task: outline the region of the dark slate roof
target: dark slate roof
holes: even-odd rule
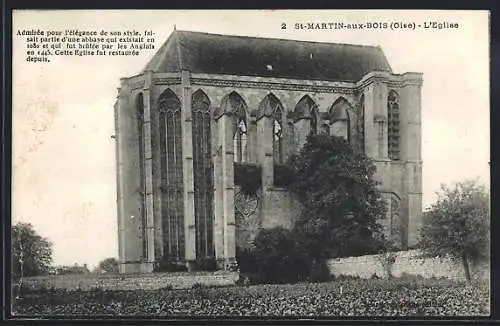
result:
[[[182,70],[198,73],[222,74],[252,76],[334,81],[358,81],[366,74],[372,71],[384,71],[393,72],[381,48],[377,46],[366,46],[346,44],[326,43],[266,38],[223,35],[175,30],[150,61],[144,70],[151,70],[155,72],[178,72]]]

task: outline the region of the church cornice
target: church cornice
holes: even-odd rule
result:
[[[373,72],[368,74],[364,77],[356,84],[356,88],[361,91],[368,86],[373,83],[382,83],[386,84],[389,88],[402,88],[408,86],[422,86],[422,73],[407,73],[399,75],[390,74],[385,72]]]
[[[220,87],[241,88],[251,88],[256,89],[277,90],[300,91],[323,93],[334,93],[353,94],[355,90],[353,88],[345,87],[322,85],[313,85],[289,83],[278,82],[262,81],[233,80],[217,78],[192,78],[191,83],[192,85]]]
[[[191,77],[190,81],[192,85],[220,87],[261,89],[270,90],[300,91],[304,92],[325,93],[334,93],[351,94],[355,95],[371,84],[376,83],[382,83],[392,88],[401,88],[412,85],[417,86],[422,86],[422,74],[418,73],[408,73],[399,75],[395,75],[383,72],[373,72],[368,74],[358,82],[351,87],[348,85],[323,85],[303,83],[296,81],[291,82],[283,81],[231,79],[216,77]],[[152,85],[181,85],[181,75],[174,75],[165,77],[154,77],[152,81]],[[134,90],[144,88],[146,82],[142,78],[138,80],[136,78],[143,75],[139,75],[129,79],[130,90]]]
[[[156,85],[180,85],[181,83],[181,78],[180,76],[178,77],[157,77],[153,78],[153,84]]]

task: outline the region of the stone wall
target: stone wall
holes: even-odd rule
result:
[[[85,275],[59,275],[39,277],[33,277],[25,278],[23,282],[23,286],[34,288],[63,288],[69,290],[75,290],[80,289],[85,291],[97,288],[101,288],[107,290],[135,290],[139,289],[146,290],[154,290],[169,287],[176,289],[185,288],[191,288],[194,284],[199,283],[208,286],[227,286],[234,285],[240,276],[235,272],[229,272],[219,271],[217,272],[171,273],[157,273],[122,275],[97,275],[93,274]]]
[[[272,187],[274,188],[268,188],[263,195],[270,204],[265,207],[262,212],[262,227],[267,229],[277,227],[282,227],[290,229],[293,227],[294,223],[300,216],[302,208],[300,203],[296,197],[284,188]]]
[[[438,278],[442,277],[461,280],[465,280],[464,269],[461,263],[450,259],[429,258],[423,259],[418,257],[420,254],[418,250],[411,250],[407,251],[395,252],[395,261],[392,267],[392,275],[397,278],[406,275],[421,276],[425,278],[437,277]],[[326,264],[333,275],[358,276],[361,278],[370,278],[374,273],[379,277],[387,277],[386,270],[383,268],[381,255],[365,255],[367,256],[352,257],[327,260]],[[488,279],[490,267],[486,263],[471,268],[472,277],[477,278]]]
[[[298,219],[302,211],[302,207],[298,199],[292,194],[284,188],[272,187],[263,192],[260,190],[256,196],[244,196],[239,191],[240,186],[235,186],[235,194],[236,243],[239,248],[251,248],[253,241],[261,228],[268,229],[278,227],[282,227],[290,229],[294,226],[294,222]],[[265,207],[262,206],[262,200],[266,200],[271,204]]]
[[[235,185],[235,210],[236,232],[236,246],[240,248],[248,249],[252,247],[253,241],[262,225],[259,212],[261,208],[261,192],[254,195],[245,195],[240,192],[240,187]]]

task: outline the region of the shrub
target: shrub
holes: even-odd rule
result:
[[[279,187],[287,187],[291,185],[293,181],[294,177],[294,173],[293,169],[288,165],[276,164],[274,166],[274,183],[273,181],[274,186]]]
[[[198,282],[196,283],[194,283],[191,288],[194,289],[199,289],[207,287],[203,284]]]
[[[195,268],[196,270],[207,271],[215,271],[217,270],[217,266],[216,261],[214,258],[206,258],[204,259],[197,259],[195,263]]]
[[[187,269],[184,265],[174,261],[170,261],[167,257],[164,257],[156,267],[155,265],[154,272],[180,272],[187,271]]]
[[[247,274],[251,273],[253,274],[258,273],[258,260],[256,256],[255,252],[250,249],[246,248],[242,248],[238,247],[236,251],[236,256],[240,270],[242,273]]]
[[[254,241],[255,248],[254,252],[257,263],[257,267],[262,280],[269,283],[288,283],[306,279],[309,273],[310,264],[309,259],[298,251],[295,244],[293,233],[286,229],[278,227],[271,229],[262,229],[257,235]]]
[[[333,276],[330,271],[326,265],[324,260],[320,259],[321,260],[313,260],[310,264],[310,281],[315,282],[324,282],[333,280]]]

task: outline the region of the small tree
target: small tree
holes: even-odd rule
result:
[[[295,192],[302,202],[304,209],[302,216],[296,224],[296,233],[302,244],[298,247],[308,251],[311,258],[336,257],[374,253],[384,249],[384,237],[380,220],[386,218],[386,205],[377,187],[377,183],[374,179],[375,167],[371,160],[361,153],[357,152],[344,138],[325,135],[310,135],[302,150],[291,158],[289,164],[293,172],[294,179],[290,186],[291,191]]]
[[[479,185],[474,181],[466,181],[455,184],[452,188],[442,185],[437,201],[424,215],[419,244],[423,251],[424,256],[431,257],[449,257],[461,260],[464,268],[466,279],[470,281],[470,263],[474,264],[489,257],[489,230],[490,224],[489,195],[484,186]]]
[[[116,258],[107,258],[103,260],[98,264],[99,269],[106,272],[111,273],[118,273],[118,262]]]
[[[31,224],[27,223],[18,223],[12,227],[12,251],[13,275],[15,279],[27,276],[43,275],[49,272],[52,260],[52,243],[48,240],[38,235]]]

